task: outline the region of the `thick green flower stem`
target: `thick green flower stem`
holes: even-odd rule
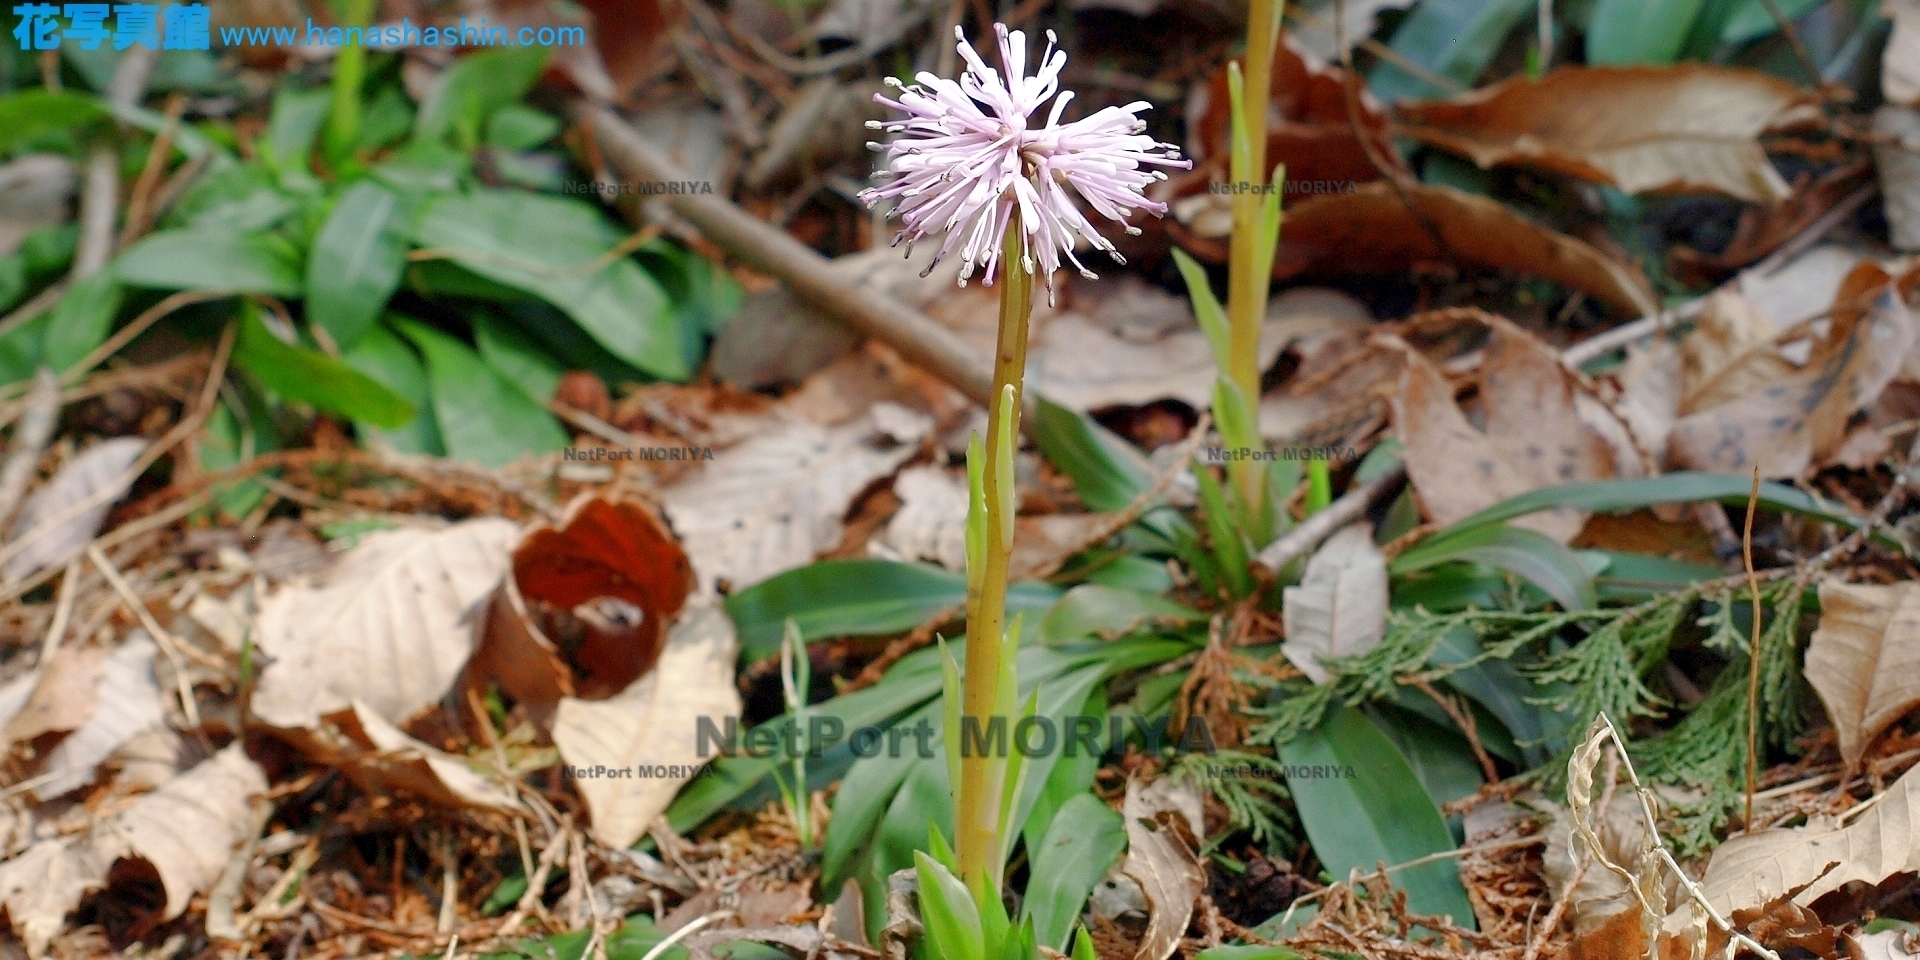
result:
[[[963,716],[986,730],[999,702],[1005,607],[1016,495],[1012,457],[1018,439],[1033,279],[1023,262],[1022,225],[1017,207],[1006,232],[1000,272],[1002,291],[992,394],[984,453],[984,539],[977,591],[969,597],[964,672]],[[960,874],[979,902],[999,895],[1001,836],[1000,809],[1007,759],[982,751],[961,756],[955,851]],[[948,743],[947,750],[961,749],[961,744]]]
[[[1227,312],[1229,320],[1231,355],[1226,375],[1239,388],[1251,408],[1257,409],[1260,396],[1259,338],[1271,277],[1255,263],[1264,195],[1248,186],[1252,184],[1279,189],[1268,182],[1266,154],[1272,59],[1284,0],[1250,0],[1248,12],[1248,38],[1243,72],[1245,88],[1242,109],[1245,144],[1231,151],[1230,174],[1234,184]],[[1248,509],[1264,501],[1264,468],[1261,462],[1248,458],[1229,462],[1229,480]]]

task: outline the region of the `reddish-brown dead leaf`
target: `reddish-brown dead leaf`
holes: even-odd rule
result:
[[[592,16],[594,44],[612,85],[612,96],[626,102],[651,81],[673,68],[677,60],[666,55],[671,33],[687,18],[684,9],[674,0],[579,0]]]
[[[1310,54],[1288,33],[1283,33],[1275,49],[1270,88],[1266,171],[1259,172],[1263,183],[1274,165],[1285,164],[1288,184],[1321,186],[1329,192],[1382,178],[1355,129],[1364,131],[1377,156],[1398,173],[1406,170],[1387,133],[1385,113],[1361,82],[1350,113],[1345,71]],[[1223,64],[1189,103],[1189,140],[1197,165],[1204,164],[1216,181],[1226,181],[1230,116],[1227,71]]]
[[[1395,131],[1470,157],[1482,167],[1521,162],[1629,192],[1711,190],[1754,202],[1778,203],[1788,197],[1788,188],[1767,159],[1756,138],[1796,107],[1813,102],[1815,94],[1757,71],[1693,64],[1673,67],[1561,67],[1538,79],[1518,77],[1446,101],[1405,105],[1398,112],[1408,125]]]
[[[691,564],[675,538],[660,520],[639,503],[588,495],[573,501],[558,527],[543,526],[530,531],[513,553],[512,575],[495,594],[485,640],[475,656],[471,678],[493,678],[514,698],[538,707],[549,707],[565,695],[597,700],[615,694],[652,668],[659,655],[667,624],[677,615],[694,585]],[[555,622],[534,607],[554,611],[578,637],[552,637],[543,625]]]
[[[1448,260],[1546,278],[1590,296],[1628,317],[1658,312],[1649,284],[1639,269],[1614,259],[1586,243],[1536,223],[1499,202],[1444,187],[1378,182],[1359,186],[1355,192],[1314,196],[1289,206],[1274,269],[1276,278],[1403,273],[1417,266],[1442,263]],[[1201,257],[1223,263],[1228,249],[1224,240],[1201,237],[1170,218],[1166,227],[1181,245]]]

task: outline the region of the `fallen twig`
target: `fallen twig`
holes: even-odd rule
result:
[[[1254,562],[1275,574],[1291,561],[1308,553],[1333,532],[1360,518],[1373,503],[1389,491],[1397,489],[1406,476],[1405,466],[1397,466],[1354,488],[1260,551]]]

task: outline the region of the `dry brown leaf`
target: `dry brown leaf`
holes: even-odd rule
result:
[[[99,701],[100,685],[108,651],[95,647],[68,646],[59,649],[38,672],[38,678],[25,704],[8,720],[0,737],[7,745],[31,739],[45,733],[71,731],[79,728],[92,716]]]
[[[1902,362],[1916,341],[1910,313],[1885,272],[1869,261],[1854,268],[1841,285],[1828,320],[1819,325],[1792,331],[1735,361],[1708,385],[1700,406],[1675,424],[1666,449],[1670,467],[1745,474],[1757,463],[1767,477],[1798,476],[1810,467],[1827,462],[1845,441],[1848,418],[1872,402],[1900,371]],[[1790,365],[1780,348],[1793,340],[1812,339],[1804,365]],[[1729,377],[1734,385],[1724,389],[1715,385]]]
[[[519,530],[508,520],[490,518],[467,521],[436,530],[406,529],[374,533],[342,557],[321,584],[283,587],[262,601],[256,632],[257,649],[267,661],[253,695],[252,709],[263,722],[286,729],[315,728],[323,716],[348,709],[359,700],[387,719],[402,723],[441,697],[466,663],[485,619],[485,603],[509,567],[509,549]]]
[[[1343,14],[1345,46],[1349,49],[1373,34],[1379,13],[1411,7],[1414,0],[1355,0],[1351,2],[1335,2],[1331,0],[1308,0],[1304,3],[1289,3],[1286,13],[1288,20],[1294,21],[1291,26],[1293,39],[1300,47],[1324,61],[1336,62],[1341,59],[1341,30],[1336,26],[1335,13]]]
[[[1805,885],[1791,900],[1803,907],[1855,880],[1874,885],[1895,873],[1920,870],[1920,845],[1913,844],[1913,825],[1920,820],[1920,767],[1904,774],[1847,826],[1830,817],[1819,817],[1801,827],[1766,830],[1732,838],[1714,852],[1701,885],[1709,902],[1723,914],[1764,903]],[[1685,925],[1685,910],[1668,917],[1665,929],[1673,933]]]
[[[65,926],[65,916],[75,908],[84,895],[105,885],[107,864],[101,862],[88,845],[64,839],[43,839],[20,855],[0,865],[0,903],[5,905],[12,930],[25,944],[29,957],[44,957],[51,938]]]
[[[1684,381],[1683,358],[1680,351],[1665,338],[1657,338],[1647,344],[1628,347],[1626,362],[1613,376],[1619,391],[1612,408],[1630,430],[1636,442],[1652,454],[1664,450],[1667,437],[1678,417]]]
[[[1828,580],[1819,585],[1822,615],[1806,652],[1804,674],[1824,702],[1837,736],[1840,753],[1849,771],[1856,770],[1868,745],[1881,732],[1920,702],[1920,583],[1908,582],[1889,585],[1851,584]]]
[[[1481,402],[1485,409],[1485,430],[1476,429],[1453,400],[1454,388],[1430,361],[1406,347],[1406,366],[1392,404],[1394,426],[1405,447],[1404,459],[1417,495],[1432,521],[1443,527],[1508,498],[1543,487],[1614,476],[1613,453],[1603,439],[1584,423],[1575,402],[1575,386],[1553,350],[1511,323],[1495,318],[1481,373]],[[1564,509],[1533,514],[1513,522],[1565,542],[1577,533],[1586,515],[1580,511]]]
[[[1402,105],[1398,112],[1407,124],[1395,131],[1470,157],[1482,167],[1523,162],[1636,194],[1652,191],[1712,190],[1753,202],[1778,203],[1789,195],[1788,187],[1772,166],[1756,138],[1791,109],[1816,101],[1814,93],[1756,71],[1698,64],[1663,67],[1558,67],[1539,79],[1516,77],[1447,101]]]
[[[1594,298],[1625,316],[1641,316],[1659,311],[1649,285],[1638,269],[1612,258],[1592,246],[1541,225],[1497,201],[1444,187],[1371,183],[1349,193],[1318,195],[1290,204],[1275,264],[1275,278],[1402,273],[1416,266],[1452,260],[1549,279]],[[1181,238],[1183,247],[1217,261],[1225,260],[1225,242]],[[1177,223],[1168,227],[1178,237]],[[1444,247],[1435,246],[1436,234]]]
[[[8,544],[19,544],[24,534],[35,533],[35,538],[10,555],[5,564],[6,578],[16,582],[50,566],[61,564],[81,554],[93,538],[110,509],[135,478],[125,475],[148,445],[141,437],[121,437],[102,441],[75,456],[27,500],[15,522]],[[105,500],[76,513],[73,508],[102,496]]]
[[[41,773],[50,777],[29,790],[33,796],[44,801],[92,783],[99,765],[125,743],[146,732],[165,728],[165,697],[154,671],[157,646],[143,630],[136,630],[104,660],[99,673],[98,704],[86,721],[47,752]]]
[[[343,733],[354,741],[357,751],[328,759],[364,784],[396,788],[449,808],[482,807],[512,812],[523,808],[512,790],[480,774],[458,757],[413,738],[363,704],[355,703],[349,715],[340,718]]]
[[[512,572],[495,592],[486,633],[467,673],[472,684],[493,680],[517,700],[543,710],[567,695],[597,700],[616,693],[653,666],[664,637],[664,625],[678,613],[694,583],[688,558],[662,522],[637,502],[584,495],[569,505],[558,527],[540,525],[527,533],[512,554]],[[563,650],[543,627],[545,623],[579,638]]]
[[[1893,29],[1882,55],[1882,94],[1889,103],[1920,107],[1920,0],[1886,0],[1881,10],[1893,21]]]
[[[1323,661],[1358,655],[1376,647],[1384,635],[1388,596],[1387,560],[1373,540],[1370,523],[1351,524],[1331,537],[1309,558],[1301,584],[1284,589],[1283,610],[1285,638],[1280,651],[1315,683],[1328,683],[1332,676]]]
[[[1137,780],[1129,780],[1122,810],[1129,846],[1119,870],[1139,884],[1149,903],[1149,921],[1133,960],[1165,960],[1178,947],[1191,918],[1196,899],[1206,882],[1197,852],[1199,793],[1190,783],[1175,787],[1162,780],[1148,787]]]
[[[1883,106],[1873,116],[1873,131],[1886,139],[1875,143],[1873,148],[1892,246],[1907,251],[1920,250],[1920,108]],[[1912,33],[1920,37],[1920,23],[1916,23]],[[1916,9],[1920,9],[1920,0],[1908,0]],[[1916,50],[1915,57],[1920,59],[1920,50]],[[1920,12],[1913,17],[1920,22]],[[1920,39],[1914,45],[1920,48]]]
[[[227,862],[247,826],[249,799],[267,791],[266,777],[237,741],[122,811],[96,824],[89,840],[101,863],[124,857],[144,858],[158,873],[167,894],[163,919],[172,920],[183,912],[194,895],[211,885]]]
[[[610,99],[628,102],[650,82],[673,68],[676,59],[666,55],[671,33],[685,21],[686,14],[679,4],[660,0],[581,0],[581,5],[592,15],[594,48],[612,87]]]
[[[1776,331],[1783,331],[1828,313],[1843,281],[1865,258],[1861,251],[1838,244],[1823,244],[1807,251],[1783,266],[1769,270],[1757,268],[1743,271],[1732,284],[1758,311],[1775,325]]]
[[[700,717],[723,729],[728,717],[738,717],[742,705],[733,680],[737,641],[731,620],[717,603],[705,602],[689,607],[672,627],[656,668],[613,698],[597,701],[563,698],[555,715],[552,738],[566,764],[575,772],[574,784],[590,810],[592,836],[611,847],[627,847],[645,833],[696,768],[712,759],[699,756],[697,734]]]
[[[1607,939],[1625,931],[1615,918],[1629,916],[1634,937],[1644,944],[1639,905],[1626,881],[1594,860],[1576,884],[1571,884],[1578,865],[1571,811],[1557,807],[1546,832],[1547,845],[1543,858],[1544,873],[1556,901],[1572,899],[1567,908],[1573,920],[1576,947],[1584,940]],[[1629,790],[1620,789],[1594,825],[1608,859],[1632,870],[1647,843],[1646,825],[1639,798]],[[1677,883],[1662,875],[1667,901],[1675,902],[1681,892]],[[1595,955],[1589,943],[1588,955]]]
[[[1350,112],[1344,71],[1310,52],[1289,33],[1283,31],[1272,58],[1266,161],[1269,169],[1259,173],[1264,184],[1274,165],[1285,164],[1289,197],[1351,189],[1356,185],[1382,178],[1356,133],[1355,118]],[[1223,64],[1188,101],[1188,138],[1198,177],[1203,181],[1226,182],[1229,178],[1227,163],[1230,118],[1227,70]],[[1380,103],[1360,85],[1357,106],[1358,127],[1365,130],[1375,154],[1398,171],[1406,169],[1386,132],[1387,120]],[[1204,191],[1195,195],[1226,197]]]
[[[714,460],[661,493],[668,518],[686,546],[703,594],[712,592],[717,581],[724,578],[737,590],[783,571],[811,562],[818,554],[840,545],[844,515],[854,498],[872,482],[886,476],[916,453],[916,442],[931,429],[930,419],[892,403],[879,403],[866,414],[842,426],[826,427],[791,416],[770,417],[762,433],[716,455]]]

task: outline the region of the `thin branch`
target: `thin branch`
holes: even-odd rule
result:
[[[1264,548],[1255,559],[1256,563],[1276,573],[1291,561],[1306,554],[1332,533],[1364,515],[1368,508],[1390,490],[1396,489],[1407,477],[1404,465],[1399,465],[1352,489],[1328,506],[1309,517],[1299,525]]]

